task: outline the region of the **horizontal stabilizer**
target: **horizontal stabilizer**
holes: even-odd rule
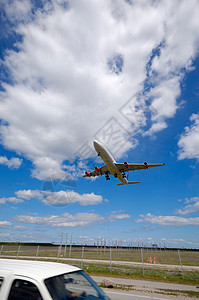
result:
[[[128,182],[127,186],[129,184],[134,184],[139,183],[141,182]],[[116,185],[119,185],[117,186],[123,185],[127,185],[125,184],[121,183]]]

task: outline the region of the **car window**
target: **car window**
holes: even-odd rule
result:
[[[101,299],[106,300],[108,299],[103,292],[92,280],[87,274],[82,271],[77,271],[79,272],[74,272],[61,275],[49,278],[45,280],[45,283],[50,294],[53,300],[61,300],[74,299],[81,300],[79,299],[90,300],[94,300]]]
[[[3,283],[3,279],[4,278],[0,277],[0,289]]]
[[[39,291],[35,284],[34,284],[31,282],[23,280],[16,279],[13,283],[11,289],[8,299],[9,300],[43,300]]]
[[[76,294],[80,293],[81,294],[86,294],[94,296],[97,298],[98,298],[98,292],[85,277],[81,275],[83,274],[76,272],[68,274],[66,274],[64,276],[64,280],[66,288],[72,293]]]

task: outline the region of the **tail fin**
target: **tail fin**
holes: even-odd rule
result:
[[[139,183],[141,182],[128,182],[127,186],[129,184],[134,184]],[[123,185],[127,185],[125,184],[121,183],[116,185],[119,185],[117,186]]]

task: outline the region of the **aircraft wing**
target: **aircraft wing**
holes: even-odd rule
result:
[[[108,170],[106,166],[106,165],[103,166],[99,168],[96,168],[94,171],[90,172],[86,172],[86,174],[82,176],[85,177],[93,177],[101,175],[104,175]]]
[[[132,171],[146,169],[153,167],[165,166],[164,165],[166,164],[149,164],[145,162],[144,164],[132,163],[125,164],[123,163],[115,163],[115,164],[120,171],[125,171],[123,172]]]

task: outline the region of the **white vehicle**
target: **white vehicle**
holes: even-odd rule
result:
[[[64,264],[50,262],[4,259],[0,259],[0,300],[61,300],[74,299],[78,300],[82,299],[87,300],[94,300],[98,299],[105,300],[109,299],[91,278],[82,270],[76,267]]]
[[[105,174],[106,180],[110,180],[109,174],[113,175],[116,179],[117,177],[121,183],[117,185],[125,185],[139,183],[141,182],[128,182],[125,172],[139,170],[144,169],[148,169],[152,167],[164,166],[166,164],[149,164],[146,162],[142,163],[144,164],[132,163],[125,162],[123,163],[117,163],[109,152],[106,148],[101,142],[94,140],[94,147],[99,156],[100,156],[105,163],[105,165],[99,168],[100,167],[95,167],[95,170],[91,172],[85,172],[85,175],[82,177],[93,177]]]

